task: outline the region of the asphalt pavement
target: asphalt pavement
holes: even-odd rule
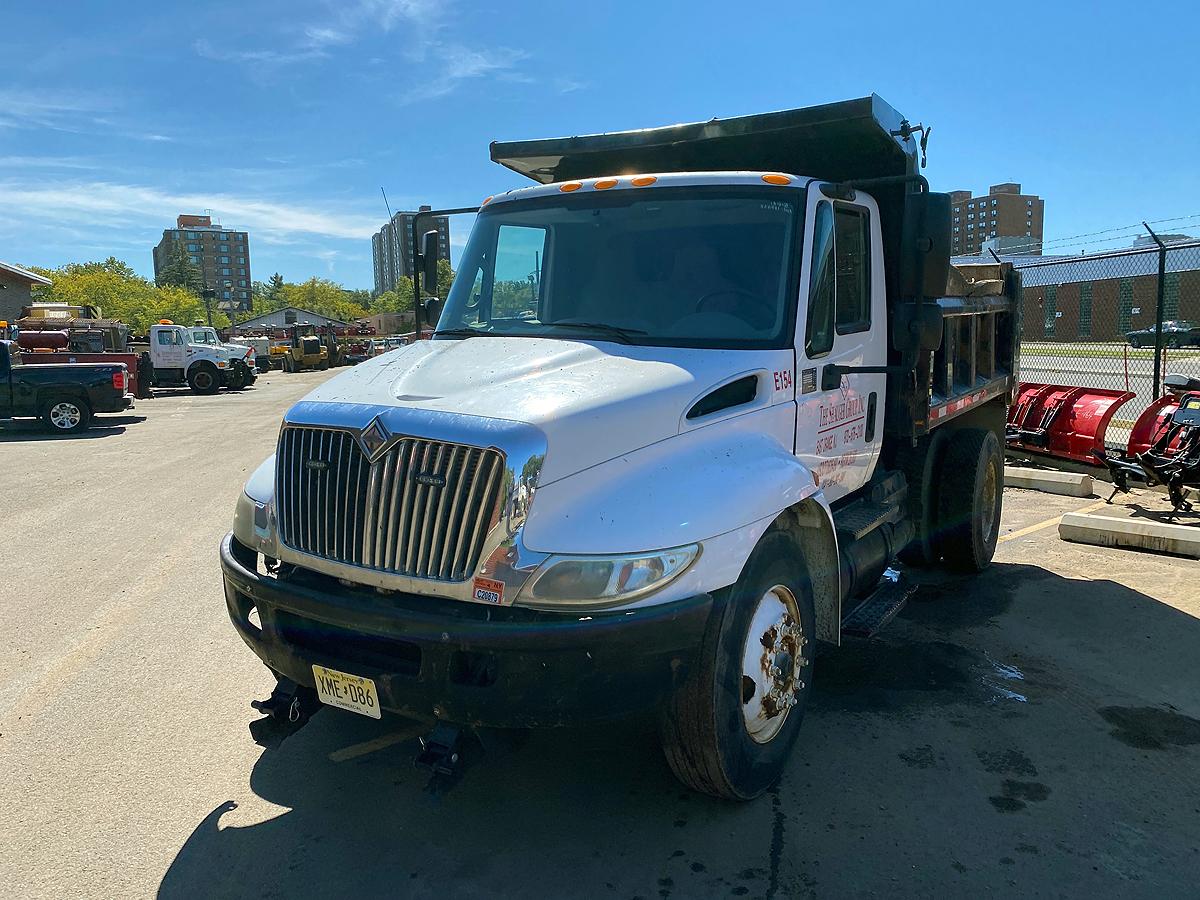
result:
[[[250,700],[267,696],[273,679],[235,634],[225,615],[216,550],[246,475],[272,450],[282,411],[330,373],[267,376],[243,394],[202,397],[167,392],[77,439],[44,436],[33,424],[0,424],[0,460],[4,460],[4,625],[0,649],[0,885],[9,897],[643,897],[946,896],[1195,897],[1200,861],[1199,563],[1060,543],[1055,517],[1098,502],[1007,490],[1004,535],[995,566],[973,580],[925,572],[918,595],[882,637],[821,654],[816,663],[814,703],[782,783],[758,802],[731,805],[688,793],[671,778],[646,720],[590,729],[504,735],[472,757],[457,783],[436,786],[412,766],[417,728],[391,716],[378,722],[330,708],[276,751],[263,751],[249,740]],[[1131,502],[1156,509],[1164,499],[1144,493]]]

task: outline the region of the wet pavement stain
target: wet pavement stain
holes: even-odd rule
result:
[[[999,812],[1015,812],[1026,808],[1027,802],[1041,802],[1047,799],[1050,793],[1050,787],[1037,782],[1028,782],[1005,779],[1002,785],[1002,794],[998,796],[992,796],[988,799]]]
[[[1023,752],[1013,749],[996,751],[986,750],[977,750],[975,754],[987,772],[998,774],[1012,774],[1033,777],[1038,775],[1037,768],[1029,758]]]
[[[773,900],[777,895],[779,888],[779,879],[785,833],[785,816],[783,812],[778,783],[770,789],[772,801],[772,834],[769,858],[770,865],[768,886],[766,896],[767,900]]]
[[[820,674],[815,680],[813,702],[816,708],[856,711],[894,712],[916,703],[954,703],[964,700],[972,682],[970,670],[977,657],[965,648],[948,642],[917,642],[891,643],[879,639],[848,641],[835,653],[820,659]]]
[[[1110,735],[1121,742],[1138,749],[1163,750],[1170,746],[1186,746],[1200,743],[1200,720],[1170,710],[1153,707],[1130,707],[1108,706],[1097,711],[1113,728]]]
[[[917,747],[907,751],[900,752],[898,756],[905,764],[911,768],[922,769],[928,769],[936,766],[936,760],[931,746],[925,745],[926,746]]]

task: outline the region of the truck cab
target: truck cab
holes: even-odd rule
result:
[[[255,733],[291,728],[324,705],[372,716],[393,712],[437,722],[440,747],[449,728],[554,726],[655,709],[668,762],[685,785],[716,796],[749,800],[774,783],[794,743],[814,679],[815,646],[877,631],[902,607],[910,589],[895,560],[976,572],[989,564],[998,536],[1003,480],[1000,438],[1014,383],[1019,280],[1008,266],[949,269],[949,196],[932,192],[917,166],[920,130],[874,96],[841,104],[643,131],[492,145],[492,158],[538,183],[484,200],[433,335],[327,381],[286,413],[276,453],[247,482],[222,552],[227,604],[235,628],[279,679]],[[436,234],[421,240],[425,278],[435,276]]]
[[[231,366],[228,386],[235,390],[254,384],[257,377],[257,368],[256,349],[253,344],[221,341],[216,329],[211,326],[195,325],[190,330],[192,343],[205,346],[222,348],[229,354]],[[241,366],[232,365],[240,359]]]

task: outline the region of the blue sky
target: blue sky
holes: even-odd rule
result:
[[[179,213],[211,211],[226,225],[251,232],[252,275],[261,281],[276,270],[292,281],[318,274],[357,288],[372,284],[369,236],[386,218],[379,187],[386,188],[392,208],[471,205],[522,180],[488,161],[488,141],[625,129],[807,105],[877,92],[913,120],[934,125],[927,172],[935,189],[985,190],[990,183],[1012,180],[1047,199],[1047,252],[1102,249],[1132,242],[1135,228],[1067,241],[1084,233],[1164,219],[1161,230],[1200,233],[1200,83],[1195,54],[1200,37],[1200,13],[1194,3],[954,3],[588,3],[440,0],[250,0],[185,3],[60,2],[8,4],[0,37],[0,259],[46,266],[116,255],[149,276],[152,246]]]

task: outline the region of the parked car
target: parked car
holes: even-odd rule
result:
[[[1188,321],[1180,320],[1163,321],[1162,332],[1162,342],[1164,347],[1177,348],[1188,346],[1200,346],[1200,327]],[[1156,339],[1156,327],[1151,327],[1130,332],[1126,336],[1130,346],[1136,349],[1145,346],[1154,347]]]
[[[93,413],[120,412],[132,407],[135,397],[127,392],[129,380],[126,366],[122,363],[72,363],[31,365],[22,362],[22,355],[12,341],[0,341],[0,419],[27,417],[40,417],[49,430],[59,433],[73,433],[85,430],[91,423]]]

